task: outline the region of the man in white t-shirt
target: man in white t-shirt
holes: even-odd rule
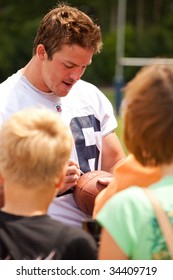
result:
[[[0,124],[14,113],[27,107],[44,106],[60,114],[65,123],[69,125],[74,139],[74,144],[68,166],[64,187],[61,194],[53,201],[49,209],[49,214],[54,218],[76,226],[81,226],[81,221],[88,217],[77,206],[73,198],[72,188],[76,183],[80,175],[80,169],[84,172],[100,169],[111,172],[113,166],[123,158],[125,157],[122,147],[114,131],[117,125],[111,104],[101,91],[92,84],[85,82],[80,79],[86,68],[91,62],[94,54],[100,52],[102,46],[102,42],[100,28],[85,14],[77,9],[64,4],[60,4],[49,12],[42,20],[35,39],[33,47],[33,56],[27,65],[9,78],[0,85]]]

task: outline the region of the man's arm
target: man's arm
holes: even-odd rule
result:
[[[103,137],[102,150],[102,162],[101,169],[106,171],[109,172],[113,173],[113,172],[115,165],[119,164],[120,162],[126,158],[126,156],[124,152],[121,144],[115,132],[111,132],[111,133]]]

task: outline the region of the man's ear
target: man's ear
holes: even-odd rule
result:
[[[40,59],[40,60],[44,60],[47,59],[47,53],[43,44],[39,44],[37,47],[37,54]]]

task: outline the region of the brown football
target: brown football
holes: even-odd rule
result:
[[[94,204],[95,199],[99,192],[105,188],[106,186],[97,181],[99,180],[97,179],[104,177],[112,177],[114,176],[110,173],[105,171],[99,170],[95,170],[97,171],[91,171],[86,173],[80,177],[77,184],[74,188],[74,189],[73,193],[75,201],[79,208],[84,212],[89,215],[92,215]]]

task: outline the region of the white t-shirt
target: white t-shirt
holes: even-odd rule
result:
[[[100,169],[101,165],[102,143],[102,137],[108,134],[116,128],[117,124],[111,103],[99,89],[92,84],[79,80],[73,87],[66,97],[60,98],[53,93],[44,93],[33,86],[22,74],[20,70],[19,71],[0,84],[0,125],[14,113],[25,108],[40,106],[44,106],[51,110],[55,111],[59,114],[61,114],[62,120],[70,127],[74,140],[74,148],[73,146],[71,157],[79,163],[81,169],[84,173],[88,171]],[[76,225],[80,223],[83,218],[87,216],[79,210],[73,198],[73,194],[69,194],[60,197],[56,197],[49,210],[51,216],[68,223]],[[56,205],[60,203],[59,208]],[[65,208],[62,206],[65,202]],[[75,213],[72,212],[75,207]],[[62,213],[62,218],[60,213]]]

